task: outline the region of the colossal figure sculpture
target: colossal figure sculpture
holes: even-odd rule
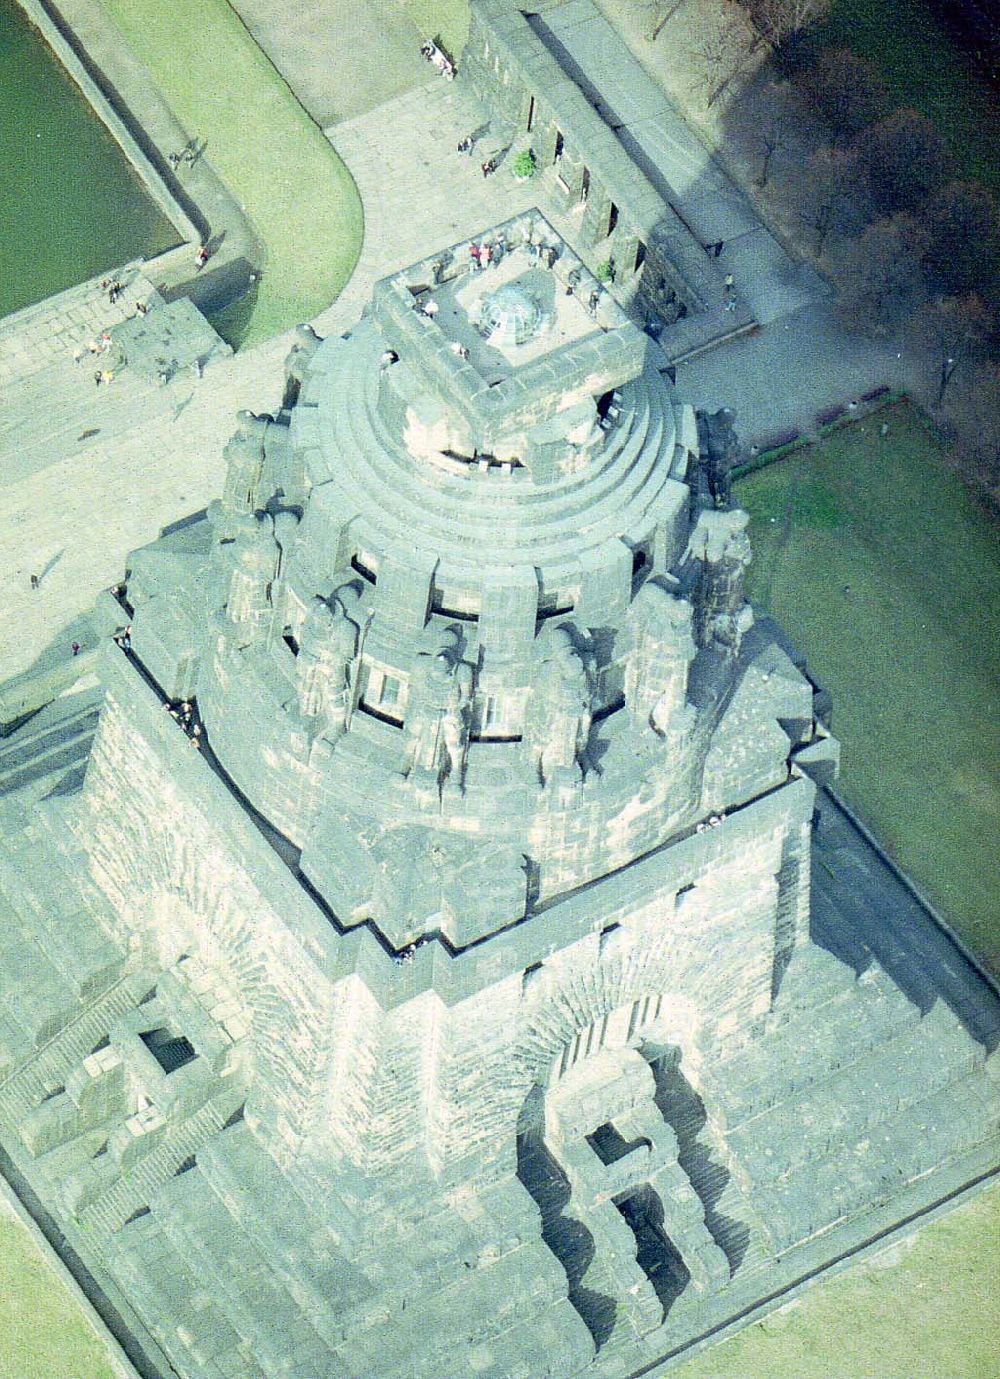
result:
[[[515,246],[489,274],[470,274],[468,244],[453,246],[426,315],[430,259],[377,284],[371,309],[344,339],[300,340],[285,405],[272,419],[241,418],[222,498],[204,522],[175,531],[131,558],[124,590],[102,603],[107,633],[131,622],[131,647],[106,641],[104,703],[83,786],[13,796],[0,828],[0,1133],[4,1148],[151,1363],[184,1379],[443,1379],[624,1379],[770,1304],[803,1277],[987,1172],[996,1159],[995,1045],[1000,1018],[957,953],[937,962],[943,938],[870,851],[852,872],[849,904],[836,886],[837,850],[809,883],[814,811],[837,757],[811,683],[776,627],[746,604],[747,516],[733,507],[721,459],[659,373],[649,342],[607,293],[596,322],[586,309],[597,282],[536,213],[490,232],[510,245],[555,244],[551,268]],[[478,336],[479,293],[545,273],[556,320]],[[178,693],[193,699],[200,753],[162,705]],[[884,926],[863,889],[870,875],[881,905],[909,905]]]
[[[342,732],[346,726],[354,676],[354,663],[357,649],[358,631],[338,601],[332,605],[317,594],[303,624],[297,660],[297,684],[299,708],[303,717],[314,720],[318,732]]]
[[[445,775],[456,785],[461,784],[468,738],[472,675],[470,668],[464,664],[448,649],[440,649],[432,654],[420,653],[415,660],[410,694],[406,772],[438,784]]]
[[[539,639],[538,653],[540,662],[535,693],[529,706],[527,728],[533,741],[533,758],[540,782],[547,786],[558,780],[574,784],[582,778],[592,720],[593,674],[586,655],[578,650],[569,626],[564,624]]]

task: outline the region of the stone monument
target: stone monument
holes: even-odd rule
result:
[[[477,272],[465,242],[378,283],[369,312],[345,338],[298,337],[277,411],[239,419],[223,493],[206,518],[133,554],[124,584],[102,600],[105,698],[82,789],[4,805],[0,849],[0,1127],[7,1156],[152,1360],[186,1379],[326,1379],[334,1376],[624,1379],[747,1317],[817,1270],[995,1166],[997,1007],[955,965],[939,979],[900,931],[884,964],[869,949],[848,962],[810,926],[814,807],[838,757],[814,688],[779,632],[746,603],[747,519],[731,502],[732,415],[699,418],[670,393],[644,336],[607,292],[592,313],[595,278],[538,212],[491,228],[496,267]]]

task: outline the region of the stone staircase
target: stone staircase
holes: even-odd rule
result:
[[[133,974],[118,981],[76,1018],[71,1021],[0,1085],[0,1122],[13,1125],[65,1083],[66,1076],[101,1042],[116,1019],[137,1003],[144,981],[143,977]]]
[[[0,795],[6,799],[2,825],[8,831],[27,814],[34,802],[48,795],[69,793],[81,783],[103,700],[103,692],[95,675],[86,676],[79,690],[58,697],[34,715],[8,737],[0,738]],[[10,796],[19,796],[20,811],[17,815],[7,807]]]
[[[225,1098],[217,1097],[205,1104],[179,1125],[170,1128],[165,1140],[138,1161],[134,1167],[120,1178],[94,1201],[82,1208],[78,1215],[78,1223],[92,1235],[106,1237],[117,1231],[135,1213],[148,1205],[150,1196],[164,1183],[174,1176],[185,1162],[209,1139],[221,1130],[242,1094],[233,1092]]]

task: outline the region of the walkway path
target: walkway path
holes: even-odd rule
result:
[[[668,200],[703,245],[724,242],[720,266],[735,276],[737,292],[745,298],[759,323],[765,324],[826,295],[826,283],[809,267],[795,262],[759,219],[746,197],[711,157],[667,96],[638,62],[591,0],[569,0],[532,20],[534,28],[574,78],[655,188]]]
[[[124,371],[110,387],[95,388],[92,370],[82,373],[68,350],[8,390],[0,420],[0,466],[5,520],[0,525],[0,681],[70,655],[70,640],[84,640],[86,615],[98,593],[121,577],[128,551],[156,538],[161,528],[203,507],[222,489],[222,450],[241,407],[260,412],[278,406],[282,387],[282,362],[291,341],[287,334],[247,353],[210,365],[201,381],[185,374],[161,389]],[[366,241],[355,275],[340,298],[313,321],[320,334],[338,334],[355,324],[377,278],[532,205],[534,191],[507,178],[482,179],[478,162],[456,154],[457,141],[471,127],[456,87],[436,80],[328,133],[358,184],[366,209]],[[42,574],[40,589],[30,590],[31,573]]]

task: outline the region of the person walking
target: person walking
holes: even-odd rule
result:
[[[196,271],[200,272],[207,262],[209,258],[209,250],[207,245],[203,244],[198,247],[195,257],[195,263]]]
[[[30,577],[30,587],[32,591],[37,591],[40,586],[40,580],[38,575],[33,573]]]

